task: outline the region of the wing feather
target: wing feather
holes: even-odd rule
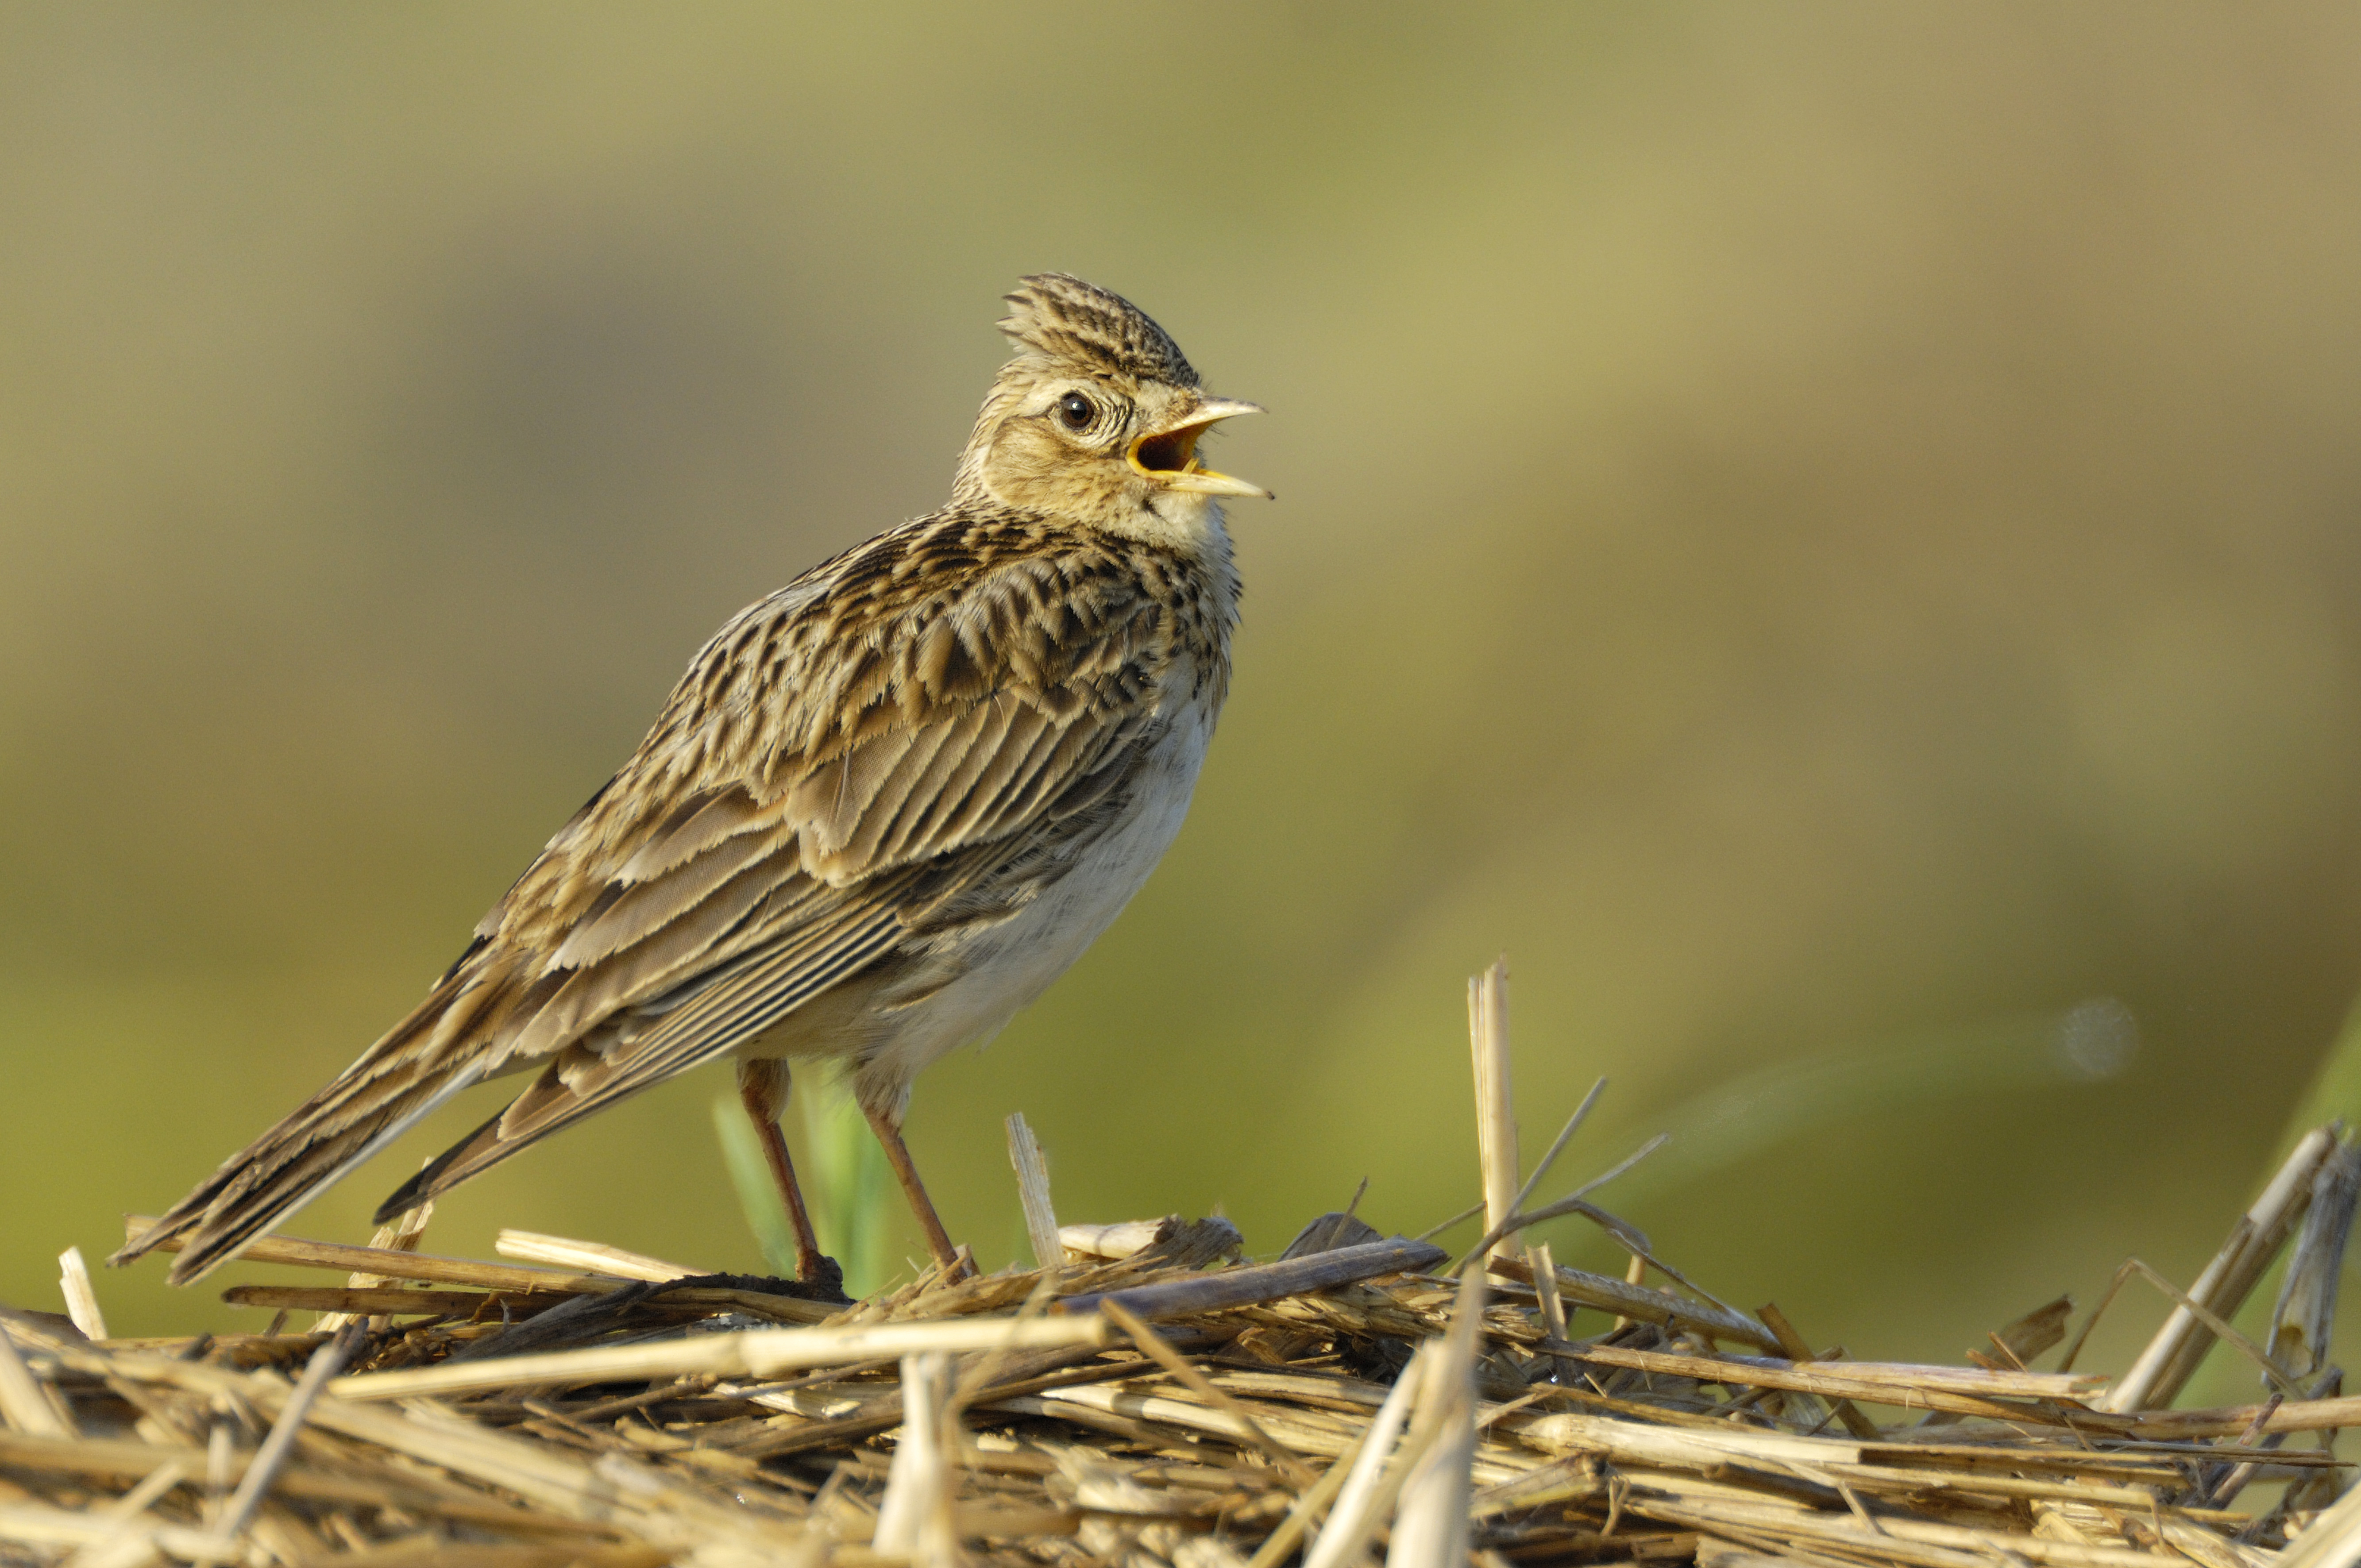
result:
[[[736,835],[775,822],[775,817],[741,787],[730,787],[719,791],[692,795],[676,809],[667,826],[652,836],[614,874],[622,882],[648,882]]]
[[[964,810],[944,837],[954,841],[972,841],[991,836],[991,826],[1005,815],[1011,796],[1034,772],[1038,756],[1055,744],[1055,730],[1049,715],[1027,706],[1010,715],[1001,727],[995,744],[969,792]]]
[[[500,1055],[512,1060],[549,1056],[632,1003],[677,983],[746,944],[729,940],[774,885],[780,872],[773,864],[759,862],[744,867],[680,916],[638,942],[566,977],[553,996],[532,1014]]]
[[[864,748],[877,753],[877,765],[882,774],[853,822],[841,853],[859,865],[875,865],[889,859],[880,852],[919,784],[959,728],[956,717],[949,723],[939,722],[891,733]]]
[[[740,833],[648,881],[620,878],[609,886],[619,894],[592,918],[571,930],[549,961],[553,968],[586,970],[618,953],[650,940],[666,927],[709,904],[730,902],[721,895],[726,885],[757,872],[774,878],[778,870],[770,865],[796,838],[793,828],[774,828],[765,834]]]
[[[698,977],[686,1001],[673,1005],[661,997],[631,1013],[641,1026],[614,1032],[620,1044],[609,1045],[593,1034],[578,1036],[557,1050],[536,1081],[504,1110],[389,1198],[378,1212],[381,1221],[467,1179],[579,1119],[747,1045],[818,994],[858,974],[893,949],[906,933],[891,900],[881,900],[866,909],[841,908],[824,932],[801,924],[738,959],[718,974]]]

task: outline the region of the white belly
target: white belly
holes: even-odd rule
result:
[[[988,1040],[1064,972],[1108,927],[1149,876],[1182,824],[1210,738],[1213,715],[1201,709],[1181,715],[1140,772],[1128,816],[1093,845],[1077,865],[1008,920],[948,939],[936,956],[961,971],[958,980],[895,1015],[857,1075],[862,1102],[900,1108],[912,1080],[928,1064],[961,1046]]]

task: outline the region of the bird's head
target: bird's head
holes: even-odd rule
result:
[[[1207,395],[1180,349],[1157,323],[1124,299],[1070,275],[1049,273],[1028,277],[1007,299],[1012,312],[999,323],[1018,349],[996,379],[960,466],[956,493],[1128,534],[1189,538],[1208,526],[1216,497],[1269,497],[1262,487],[1205,467],[1196,451],[1201,436],[1224,419],[1262,411],[1257,404]]]

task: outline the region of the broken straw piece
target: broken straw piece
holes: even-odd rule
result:
[[[1521,1168],[1513,1100],[1508,1009],[1508,968],[1504,958],[1468,981],[1468,1001],[1481,1174],[1487,1233],[1498,1232],[1515,1213]],[[1515,1231],[1499,1235],[1490,1249],[1495,1256],[1513,1256],[1522,1249]]]
[[[712,1274],[717,1271],[691,1267],[608,1245],[515,1229],[502,1229],[496,1239],[495,1249],[501,1256],[523,1262],[617,1276],[620,1278],[661,1283],[675,1279]]]
[[[2189,1297],[2223,1320],[2233,1318],[2281,1247],[2311,1201],[2314,1179],[2336,1146],[2335,1128],[2323,1127],[2307,1134],[2250,1209],[2241,1216],[2211,1263],[2188,1291]],[[2168,1406],[2179,1395],[2216,1337],[2184,1307],[2177,1307],[2101,1408],[2110,1411],[2126,1413]]]
[[[1064,1262],[1064,1241],[1055,1218],[1046,1159],[1022,1113],[1011,1113],[1005,1121],[1011,1161],[1016,1175],[1021,1207],[1037,1268],[1048,1268]]]
[[[86,1338],[95,1341],[110,1337],[93,1290],[89,1271],[78,1246],[71,1246],[59,1256],[61,1272],[60,1284],[70,1318]]]

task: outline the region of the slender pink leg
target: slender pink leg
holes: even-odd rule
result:
[[[863,1109],[902,1186],[911,1208],[924,1231],[930,1254],[948,1277],[955,1277],[971,1266],[953,1246],[914,1165],[896,1124],[887,1117]]]
[[[797,1277],[807,1283],[820,1277],[822,1258],[778,1120],[788,1100],[789,1076],[785,1062],[774,1059],[741,1060],[738,1066],[738,1082],[742,1102],[755,1127],[796,1234]]]

